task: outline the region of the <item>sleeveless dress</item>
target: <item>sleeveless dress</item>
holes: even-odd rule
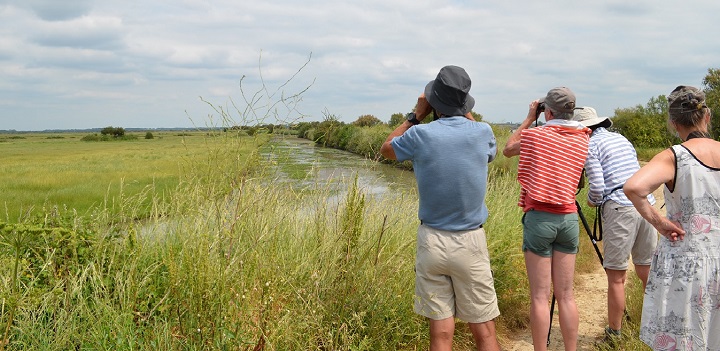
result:
[[[682,241],[672,242],[661,236],[652,262],[643,304],[640,339],[655,350],[709,350],[720,351],[720,169],[706,166],[682,145],[671,147],[675,155],[676,167],[675,189],[672,193],[665,187],[664,192],[668,218],[681,224],[686,233]]]

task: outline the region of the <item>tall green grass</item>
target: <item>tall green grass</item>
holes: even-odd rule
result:
[[[415,188],[378,197],[369,195],[354,179],[346,179],[342,192],[319,183],[300,190],[277,180],[272,168],[257,152],[266,139],[223,134],[198,136],[198,142],[186,150],[190,155],[177,168],[177,184],[168,191],[123,192],[82,212],[63,206],[41,208],[18,223],[0,223],[0,349],[15,350],[35,349],[52,350],[83,349],[147,350],[415,350],[428,348],[427,322],[412,312],[416,218],[410,209],[418,207]],[[486,229],[501,313],[498,321],[502,338],[527,324],[528,290],[521,250],[522,232],[515,174],[516,161],[499,156],[491,165],[487,203],[491,213]],[[472,350],[472,339],[465,327],[459,325],[455,345],[457,350]],[[588,241],[581,238],[587,269],[598,262]],[[627,307],[639,318],[634,297]]]
[[[495,175],[489,180],[486,199],[487,205],[490,210],[490,216],[484,227],[486,232],[496,291],[501,315],[499,319],[500,329],[507,333],[519,328],[526,328],[529,324],[529,290],[525,270],[523,254],[521,250],[522,238],[521,209],[517,206],[518,194],[515,177],[509,174]]]
[[[416,190],[372,198],[350,178],[342,192],[320,185],[299,190],[274,180],[274,175],[254,150],[238,155],[251,142],[258,146],[264,141],[225,135],[202,144],[202,156],[183,166],[177,187],[161,196],[154,192],[119,196],[118,205],[92,207],[86,214],[60,207],[40,211],[18,223],[3,223],[0,244],[1,297],[0,334],[7,350],[33,349],[202,350],[206,349],[335,350],[424,349],[428,344],[427,322],[412,312],[416,218],[397,208],[417,208]],[[506,175],[493,179],[488,204],[494,211],[487,230],[503,315],[500,323],[511,327],[525,324],[526,289],[519,244],[519,218],[514,177]],[[472,341],[468,332],[461,328],[456,343],[457,349],[471,349]]]
[[[665,149],[666,148],[636,148],[637,154],[640,161],[646,162],[650,161],[653,157]]]
[[[411,219],[378,213],[376,209],[393,209],[402,204],[388,203],[379,206],[352,185],[343,200],[334,204],[317,200],[338,196],[321,187],[300,192],[274,185],[271,177],[265,175],[257,157],[239,157],[237,140],[228,137],[222,147],[205,148],[206,159],[192,162],[177,188],[162,201],[153,201],[149,214],[142,222],[134,219],[145,201],[143,196],[131,197],[119,208],[96,207],[88,216],[58,209],[20,224],[4,224],[2,234],[2,324],[8,328],[2,335],[9,349],[251,349],[256,347],[270,349],[396,349],[418,344],[424,326],[399,299],[411,302],[413,239],[405,237]],[[416,201],[410,196],[403,201]]]

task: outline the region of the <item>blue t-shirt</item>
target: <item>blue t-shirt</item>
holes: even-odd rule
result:
[[[430,123],[413,126],[402,135],[392,139],[391,144],[398,161],[412,160],[419,193],[419,207],[418,216],[423,224],[436,229],[454,231],[474,229],[485,223],[488,217],[488,211],[485,202],[488,168],[488,163],[494,159],[497,151],[496,141],[491,128],[487,123],[471,121],[464,117],[444,117]]]

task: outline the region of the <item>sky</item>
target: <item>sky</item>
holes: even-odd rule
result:
[[[527,115],[528,104],[556,86],[567,86],[576,93],[578,106],[594,106],[600,116],[612,116],[616,109],[645,105],[651,98],[668,94],[678,85],[700,86],[709,68],[719,68],[720,1],[612,0],[605,1],[549,0],[466,1],[462,0],[261,0],[0,0],[0,130],[28,131],[114,127],[133,128],[198,127],[317,121],[332,117],[348,123],[368,113],[387,123],[393,113],[409,113],[426,85],[445,64],[463,67],[472,79],[471,95],[477,100],[473,110],[492,123],[519,122]]]

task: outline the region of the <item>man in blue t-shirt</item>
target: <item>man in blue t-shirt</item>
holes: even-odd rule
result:
[[[408,118],[390,134],[379,151],[385,158],[402,161],[411,159],[418,187],[420,224],[417,235],[416,277],[414,311],[430,319],[430,350],[450,349],[455,326],[454,317],[469,323],[478,350],[499,350],[494,321],[499,314],[483,225],[489,216],[485,202],[488,165],[495,157],[497,149],[494,135],[488,123],[476,122],[470,112],[475,101],[469,94],[471,81],[464,69],[456,66],[444,66],[434,80],[429,82],[418,99],[414,113],[408,114]],[[425,124],[419,123],[433,111],[436,120]]]

